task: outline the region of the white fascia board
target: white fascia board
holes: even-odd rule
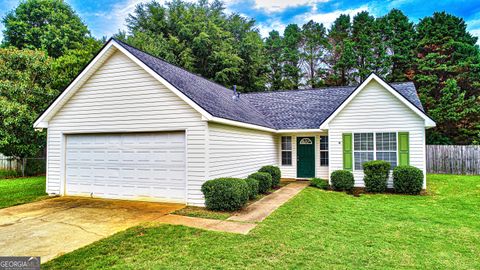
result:
[[[253,124],[250,124],[242,122],[231,120],[223,118],[215,117],[210,118],[212,119],[207,120],[211,122],[217,123],[234,126],[239,127],[264,131],[275,133],[277,132],[277,130],[270,128],[265,127]]]
[[[62,101],[65,97],[69,95],[76,90],[76,86],[82,79],[85,75],[89,73],[92,68],[97,64],[99,60],[103,58],[106,53],[112,48],[113,44],[111,42],[105,46],[102,50],[88,65],[74,80],[62,93],[42,114],[35,122],[33,126],[35,128],[48,128],[48,121],[50,115],[54,110]]]
[[[324,131],[325,130],[319,129],[290,129],[292,130],[287,129],[283,129],[281,130],[277,130],[276,133],[320,133]]]
[[[435,122],[423,112],[415,106],[382,79],[375,74],[373,72],[361,85],[357,87],[353,93],[339,106],[332,115],[331,115],[321,124],[320,129],[328,129],[328,125],[338,114],[340,112],[354,99],[359,92],[363,89],[373,80],[374,80],[387,90],[409,108],[422,118],[425,122],[425,127],[429,128],[436,126]]]
[[[162,77],[141,61],[120,45],[114,40],[111,40],[112,43],[116,48],[122,52],[133,61],[141,67],[148,73],[164,85],[175,94],[198,112],[206,119],[210,120],[213,116],[194,102],[184,94]]]
[[[253,124],[250,124],[232,120],[226,119],[225,118],[213,117],[213,118],[209,120],[205,119],[202,120],[206,121],[222,124],[239,127],[264,131],[275,133],[319,133],[324,131],[325,130],[317,129],[290,129],[278,130],[261,126]]]

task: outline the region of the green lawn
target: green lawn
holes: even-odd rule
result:
[[[309,187],[275,212],[248,235],[241,235],[213,232],[179,226],[168,225],[135,227],[58,258],[44,265],[42,269],[95,269],[104,268],[127,269],[175,269],[179,268],[212,269],[261,269],[268,268],[293,269],[298,268],[323,269],[480,269],[480,176],[469,176],[429,175],[429,196],[363,195],[359,197]]]
[[[42,199],[47,197],[47,194],[45,192],[45,177],[44,176],[40,177],[19,178],[13,179],[0,179],[0,208],[3,208],[34,201]]]
[[[187,216],[191,217],[195,217],[211,219],[225,220],[231,216],[232,214],[229,212],[212,211],[205,209],[207,208],[200,207],[188,206],[186,207],[181,209],[174,212],[172,214]]]

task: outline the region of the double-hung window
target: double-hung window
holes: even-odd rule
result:
[[[354,133],[354,156],[355,170],[361,170],[363,169],[362,165],[364,162],[374,160],[374,138],[373,133]]]
[[[376,160],[383,160],[389,162],[391,165],[391,169],[397,166],[397,134],[393,132],[387,133],[376,133]]]
[[[292,165],[292,137],[290,136],[282,136],[281,139],[281,162],[282,166],[288,166]]]
[[[329,164],[328,145],[328,136],[320,136],[320,166],[328,166]]]
[[[395,132],[386,132],[382,133],[354,133],[354,162],[355,170],[363,170],[362,164],[367,161],[376,160],[384,160],[390,163],[392,169],[397,166],[397,136]]]

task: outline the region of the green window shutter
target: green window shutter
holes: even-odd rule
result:
[[[352,134],[350,133],[344,133],[343,136],[343,169],[352,171],[353,169],[352,147]]]
[[[409,165],[409,133],[407,132],[399,132],[398,135],[398,165]]]

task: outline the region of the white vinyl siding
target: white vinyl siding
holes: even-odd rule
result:
[[[297,147],[296,143],[297,141],[297,137],[315,137],[315,177],[323,178],[324,179],[328,179],[328,166],[320,166],[320,136],[328,136],[328,133],[291,133],[293,134],[286,133],[278,137],[278,145],[277,147],[279,152],[278,157],[278,164],[281,164],[281,136],[292,136],[292,165],[285,166],[279,165],[282,173],[282,178],[293,179],[297,179]]]
[[[273,165],[278,166],[276,140],[276,136],[272,133],[261,131],[224,125],[213,123],[209,123],[208,159],[209,175],[209,179],[221,177],[236,177],[243,178],[256,171],[265,165]]]
[[[48,157],[47,180],[47,192],[51,194],[64,194],[65,189],[64,180],[64,168],[65,138],[67,134],[145,132],[181,131],[186,133],[187,189],[186,199],[188,204],[197,205],[203,205],[203,197],[200,188],[205,180],[206,170],[206,145],[207,123],[201,120],[201,115],[153,77],[122,53],[117,51],[100,67],[55,115],[49,122],[48,133]]]
[[[343,169],[342,133],[364,133],[387,132],[409,132],[410,144],[410,165],[417,167],[425,172],[425,125],[424,120],[410,109],[398,99],[376,82],[372,81],[330,122],[329,127],[330,175],[332,171]],[[354,170],[355,185],[359,187],[364,187],[363,176],[363,171]],[[392,188],[392,182],[390,178],[388,186]]]

